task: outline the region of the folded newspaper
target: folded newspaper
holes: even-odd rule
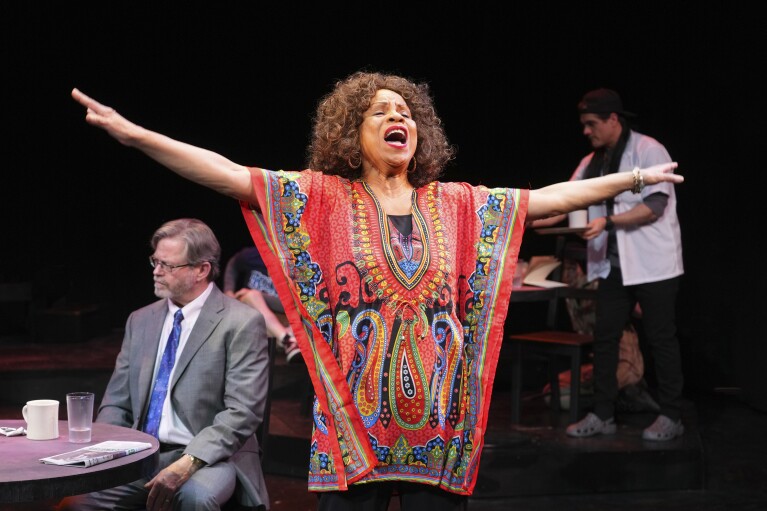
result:
[[[124,441],[105,441],[100,443],[85,447],[72,451],[45,458],[41,458],[40,461],[47,464],[88,467],[122,457],[147,449],[151,447],[151,443]]]
[[[533,256],[530,260],[528,268],[523,280],[523,284],[545,288],[566,287],[567,283],[551,280],[547,278],[553,270],[560,266],[561,262],[553,256]]]

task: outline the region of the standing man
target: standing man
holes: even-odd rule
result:
[[[643,439],[658,441],[670,440],[683,434],[680,405],[683,387],[679,344],[676,334],[675,306],[680,277],[683,273],[682,248],[674,185],[668,182],[645,186],[637,169],[672,161],[664,146],[654,139],[630,129],[625,117],[634,115],[623,110],[621,97],[610,89],[598,89],[586,93],[577,106],[584,133],[595,150],[581,161],[571,179],[580,180],[618,172],[634,173],[634,188],[607,202],[589,207],[589,223],[583,237],[588,240],[588,280],[599,279],[594,339],[594,411],[578,422],[567,427],[567,434],[576,438],[615,433],[614,413],[618,389],[616,375],[620,338],[633,310],[639,305],[646,337],[654,360],[658,386],[659,416],[643,432]]]
[[[246,505],[268,507],[268,497],[260,464],[259,447],[255,433],[263,418],[268,378],[268,357],[264,319],[258,311],[224,295],[214,283],[219,271],[220,245],[208,225],[196,219],[179,219],[165,223],[152,235],[151,244],[154,251],[148,260],[153,269],[154,291],[160,300],[132,313],[127,322],[123,344],[97,416],[97,421],[142,430],[157,437],[160,442],[159,466],[156,472],[130,484],[66,499],[61,509],[146,509],[150,511],[198,509],[217,510],[235,494]]]

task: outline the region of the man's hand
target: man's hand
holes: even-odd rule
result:
[[[590,240],[595,238],[601,234],[604,231],[606,223],[606,217],[598,217],[593,220],[587,224],[585,231],[580,234],[581,237],[586,240]]]
[[[178,490],[197,470],[189,456],[184,455],[179,459],[161,471],[144,486],[149,490],[149,495],[147,501],[147,511],[159,511],[172,509],[173,497]]]

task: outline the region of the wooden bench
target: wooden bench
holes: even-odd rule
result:
[[[512,401],[511,420],[512,424],[518,424],[520,420],[522,373],[522,359],[525,354],[536,354],[546,356],[549,360],[549,374],[552,394],[551,399],[551,406],[554,411],[560,411],[560,395],[558,374],[553,360],[557,357],[568,357],[570,361],[571,374],[570,395],[570,422],[576,422],[580,417],[579,401],[580,392],[581,366],[592,349],[593,339],[591,335],[565,331],[551,330],[544,330],[510,335],[507,339],[512,349]]]

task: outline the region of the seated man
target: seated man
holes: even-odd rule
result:
[[[159,466],[144,478],[122,486],[65,499],[59,509],[140,509],[155,510],[218,509],[232,497],[239,482],[237,497],[244,505],[268,507],[268,497],[260,464],[259,447],[255,432],[262,421],[268,382],[268,356],[264,318],[256,310],[224,295],[213,282],[219,273],[220,245],[210,228],[198,219],[181,219],[167,222],[154,233],[150,243],[154,251],[149,260],[153,269],[154,291],[160,300],[132,313],[127,321],[123,344],[97,416],[97,421],[142,430],[157,437],[160,442]]]
[[[257,309],[264,317],[268,334],[276,339],[278,349],[285,352],[288,363],[302,362],[301,354],[296,340],[290,327],[285,325],[275,314],[284,314],[284,310],[265,265],[256,247],[247,247],[242,249],[230,258],[225,268],[223,282],[223,289],[226,294],[239,300]]]

